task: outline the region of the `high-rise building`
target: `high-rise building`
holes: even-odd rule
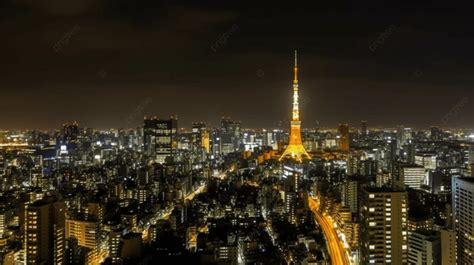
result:
[[[66,220],[66,239],[74,239],[78,246],[83,248],[84,252],[87,252],[86,260],[88,264],[99,264],[98,242],[99,232],[99,223],[94,220],[82,220],[82,218],[76,218],[72,219]]]
[[[424,264],[441,265],[441,245],[439,232],[431,230],[417,230],[410,233],[408,240],[408,260],[409,264],[418,264],[422,265]]]
[[[65,234],[64,228],[65,218],[65,208],[64,203],[56,202],[51,198],[47,198],[33,202],[26,206],[25,215],[24,232],[25,230],[25,259],[27,264],[62,264],[64,260]]]
[[[474,264],[474,205],[473,201],[474,193],[474,178],[458,177],[452,178],[452,200],[453,222],[455,230],[457,234],[457,264]]]
[[[295,224],[296,222],[296,205],[298,197],[298,188],[300,179],[300,175],[298,173],[294,172],[291,175],[286,178],[285,183],[285,203],[286,213],[288,217],[288,221],[291,223]]]
[[[474,145],[471,145],[469,148],[468,153],[469,159],[468,157],[468,162],[470,174],[471,177],[474,177]]]
[[[153,158],[159,163],[164,163],[166,158],[173,155],[176,150],[177,144],[177,134],[178,130],[177,125],[178,120],[174,117],[165,120],[163,119],[159,119],[155,117],[150,119],[146,118],[144,120],[144,149],[146,154]]]
[[[77,122],[76,121],[72,122],[74,123],[68,124],[69,123],[63,124],[63,127],[61,131],[61,136],[63,141],[68,142],[77,140],[78,137],[80,132],[79,131],[79,126]]]
[[[392,139],[388,142],[389,144],[389,152],[388,157],[390,161],[390,165],[392,165],[396,160],[397,162],[398,154],[398,144],[396,139]]]
[[[205,157],[205,154],[209,153],[210,148],[209,147],[209,133],[206,127],[206,124],[202,122],[196,122],[192,124],[192,145],[191,147],[194,154],[201,160]]]
[[[437,168],[437,155],[434,153],[418,153],[420,154],[416,154],[414,158],[415,160],[415,164],[422,166],[424,166],[424,168],[433,170]]]
[[[434,141],[442,140],[442,132],[443,134],[442,130],[436,127],[431,127],[431,131],[430,138],[433,142]]]
[[[301,134],[301,122],[299,112],[299,89],[298,76],[297,57],[297,53],[295,50],[294,80],[293,83],[293,103],[292,114],[291,127],[288,145],[283,153],[280,158],[280,160],[287,158],[301,163],[304,159],[311,159],[311,156],[307,152],[303,145]]]
[[[70,237],[76,238],[79,246],[88,248],[92,250],[96,248],[99,234],[99,222],[91,220],[70,219],[66,221],[66,238],[72,238]]]
[[[338,129],[338,133],[340,137],[339,142],[340,140],[340,150],[343,151],[349,151],[349,128],[348,124],[339,124]]]
[[[359,185],[357,180],[347,179],[342,185],[341,195],[342,205],[349,208],[353,214],[358,212],[358,189],[359,189],[358,185]]]
[[[416,149],[414,144],[410,141],[409,143],[404,146],[405,151],[406,155],[405,157],[406,157],[405,161],[408,163],[413,164],[415,163],[415,157]]]
[[[423,166],[413,165],[403,165],[400,172],[401,176],[401,180],[405,186],[407,186],[414,189],[420,189],[424,179],[425,179],[426,174],[425,173],[425,169]]]
[[[440,231],[441,249],[441,260],[442,258],[441,264],[444,265],[455,265],[456,263],[456,257],[457,253],[456,248],[456,232],[453,230],[445,229],[441,229]]]
[[[404,191],[398,191],[393,189],[385,188],[366,187],[361,189],[360,204],[360,238],[361,242],[360,247],[360,264],[407,264],[407,217],[408,213],[407,208],[407,193]]]
[[[361,123],[361,135],[365,136],[365,135],[369,134],[368,133],[367,121],[366,120],[362,120]]]
[[[222,154],[227,154],[233,152],[238,151],[242,142],[241,139],[241,121],[234,121],[229,118],[222,117],[221,122],[221,128],[220,137],[222,150]]]
[[[195,151],[200,151],[202,150],[203,142],[203,134],[206,130],[206,124],[203,122],[194,122],[192,125],[192,150]]]

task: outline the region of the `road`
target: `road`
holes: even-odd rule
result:
[[[314,213],[316,221],[318,222],[322,229],[325,235],[331,258],[332,265],[350,265],[343,243],[339,238],[335,229],[332,222],[325,216],[321,214],[318,210],[319,206],[318,202],[312,197],[308,196],[308,201],[310,209]]]
[[[205,191],[206,186],[207,185],[203,184],[193,192],[189,194],[185,197],[185,200],[190,200],[190,201],[194,199],[195,196],[203,192],[204,191]]]

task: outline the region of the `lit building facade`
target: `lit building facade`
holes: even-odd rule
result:
[[[457,264],[474,264],[474,206],[473,202],[474,192],[474,178],[458,177],[460,178],[453,178],[452,191],[453,222],[455,230],[457,234]]]
[[[153,158],[159,163],[164,163],[167,157],[171,156],[175,153],[177,145],[177,140],[178,124],[177,126],[178,120],[174,116],[169,119],[159,119],[155,117],[150,119],[146,118],[144,120],[144,149],[146,154]]]
[[[349,151],[349,128],[348,124],[339,124],[338,129],[338,133],[340,137],[339,142],[341,151]]]
[[[397,191],[387,188],[366,187],[361,189],[360,206],[360,260],[360,264],[407,264],[407,217],[408,213],[407,204],[408,204],[406,191]]]
[[[51,200],[43,199],[27,205],[25,211],[25,221],[24,225],[25,237],[25,258],[26,264],[62,264],[64,260],[65,236],[64,226],[65,216],[65,207],[63,203],[55,202]]]
[[[440,241],[439,232],[430,230],[417,230],[410,233],[408,243],[408,260],[409,264],[424,264],[441,265],[441,243]]]

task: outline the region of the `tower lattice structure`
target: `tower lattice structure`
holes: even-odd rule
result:
[[[301,162],[305,159],[311,159],[311,157],[306,150],[303,145],[301,134],[301,122],[299,112],[299,97],[298,90],[299,92],[298,77],[297,52],[295,49],[294,81],[293,82],[293,98],[292,115],[292,119],[290,123],[291,128],[290,133],[289,142],[287,147],[281,156],[279,160],[288,159],[295,160],[293,161]]]

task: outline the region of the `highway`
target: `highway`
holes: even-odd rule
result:
[[[308,203],[311,210],[314,213],[316,221],[318,222],[322,229],[325,235],[328,247],[332,265],[349,265],[350,263],[346,254],[346,251],[344,247],[343,243],[339,238],[335,229],[332,222],[325,216],[318,211],[319,205],[315,198],[308,196]]]
[[[188,200],[190,201],[193,200],[195,196],[203,192],[204,191],[205,191],[206,186],[207,185],[203,184],[193,192],[189,194],[183,199]]]

